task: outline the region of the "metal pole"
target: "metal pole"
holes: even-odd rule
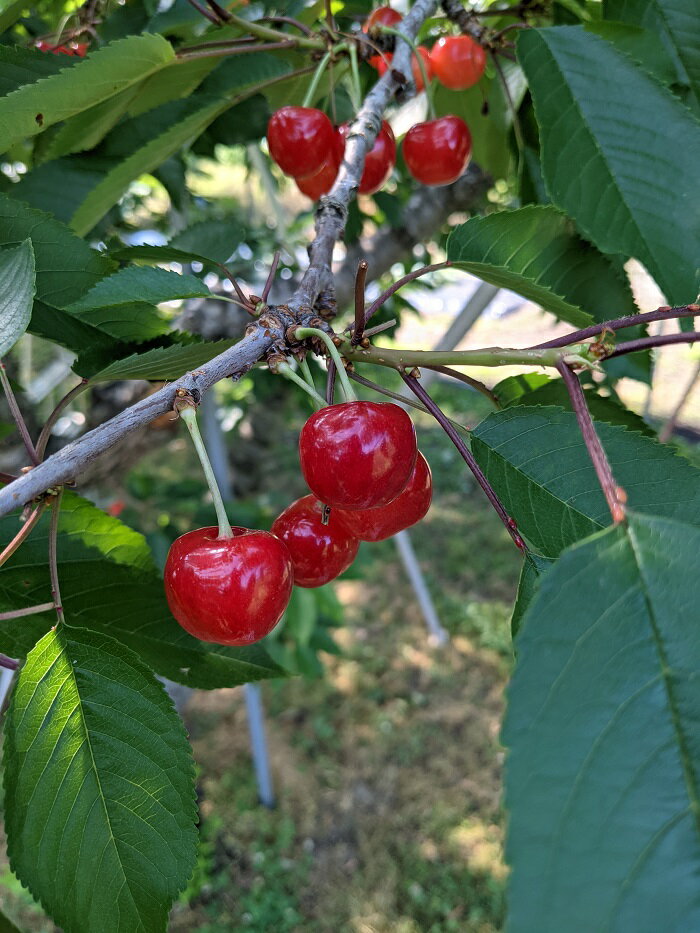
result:
[[[415,593],[427,627],[430,633],[430,640],[435,644],[445,644],[449,639],[449,635],[440,622],[423,574],[415,554],[408,531],[401,531],[393,537],[400,557]],[[455,318],[450,326],[434,346],[434,350],[450,350],[456,347],[473,324],[488,306],[500,289],[488,283],[481,283]],[[421,381],[424,386],[429,383],[439,374],[427,370],[422,373]]]
[[[254,769],[257,783],[259,800],[265,807],[272,808],[275,804],[264,723],[264,711],[260,689],[256,685],[246,684],[243,688],[246,706]],[[233,491],[225,441],[218,417],[216,400],[213,391],[205,394],[200,408],[202,419],[202,430],[214,473],[224,499],[230,501],[233,497]]]

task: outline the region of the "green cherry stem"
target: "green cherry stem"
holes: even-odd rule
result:
[[[332,53],[329,50],[322,58],[319,63],[308,87],[306,94],[302,103],[302,107],[307,108],[312,106],[318,89],[319,84],[324,73],[330,62]]]
[[[297,340],[304,340],[305,338],[312,337],[318,338],[324,342],[331,358],[335,363],[343,395],[346,402],[357,401],[356,396],[345,370],[342,359],[337,349],[330,336],[324,331],[320,329],[312,327],[297,327],[295,330],[295,336]]]
[[[359,71],[357,47],[354,43],[351,43],[348,50],[350,63],[351,75],[349,85],[352,91],[351,95],[353,108],[356,114],[359,111],[362,98],[361,87],[361,83]]]
[[[299,361],[299,368],[304,378],[310,387],[316,390],[315,383],[307,360],[308,359],[304,358]]]
[[[282,362],[275,365],[274,372],[285,377],[296,384],[310,396],[314,402],[316,409],[318,410],[326,405],[325,399],[310,385],[293,370],[289,363]]]
[[[195,408],[189,405],[179,408],[179,413],[189,431],[199,458],[211,493],[218,521],[219,529],[218,538],[223,539],[233,537],[232,529],[227,516],[224,504],[207,451],[200,433]]]

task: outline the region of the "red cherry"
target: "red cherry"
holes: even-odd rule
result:
[[[282,171],[295,178],[302,178],[314,174],[321,168],[334,144],[334,130],[329,118],[318,109],[293,106],[285,106],[273,114],[268,123],[267,137],[270,154]]]
[[[483,48],[471,38],[465,35],[440,38],[433,47],[430,53],[431,62],[434,74],[441,83],[446,87],[453,90],[464,90],[476,84],[484,73],[486,62],[486,54]]]
[[[316,202],[323,194],[325,194],[329,192],[337,176],[339,164],[334,158],[335,152],[331,157],[321,165],[318,171],[312,175],[295,179],[297,186],[301,192]]]
[[[393,53],[385,53],[385,57],[378,56],[374,56],[368,61],[375,69],[383,76],[390,66],[393,59]],[[417,92],[423,91],[424,87],[423,76],[415,54],[412,57],[412,73]],[[424,46],[418,46],[417,50],[423,61],[428,81],[432,79],[433,73],[429,52]]]
[[[427,185],[442,185],[451,183],[461,176],[469,161],[471,153],[471,138],[467,125],[460,117],[449,115],[431,121],[415,124],[406,134],[403,144],[403,156],[409,171],[415,179]]]
[[[328,406],[313,414],[303,426],[299,440],[301,468],[307,485],[320,501],[330,506],[350,510],[372,508],[388,504],[405,488],[413,470],[417,452],[414,426],[406,412],[396,404],[355,401]]]
[[[403,18],[401,14],[394,10],[389,6],[383,6],[373,10],[361,29],[364,33],[368,33],[372,30],[382,26],[387,26],[392,27],[401,22]]]
[[[372,149],[366,156],[364,169],[359,187],[359,194],[373,194],[381,188],[390,174],[395,164],[396,158],[396,146],[395,139],[391,126],[384,120]],[[348,124],[343,124],[338,129],[338,133],[343,141],[343,145],[348,132]]]
[[[36,43],[36,48],[43,52],[48,52],[54,54],[62,54],[70,56],[75,56],[84,57],[88,49],[88,43],[71,42],[66,45],[55,45],[45,40],[41,40]]]
[[[233,538],[219,538],[217,527],[206,527],[189,532],[174,541],[169,551],[164,572],[165,592],[171,612],[182,627],[192,635],[204,641],[237,646],[252,644],[268,634],[281,618],[289,601],[293,584],[293,568],[291,558],[284,544],[269,532],[233,527]]]
[[[382,507],[364,510],[348,511],[337,509],[331,510],[331,516],[335,517],[340,526],[359,540],[373,542],[383,540],[407,528],[421,520],[427,514],[432,498],[432,481],[430,467],[419,450],[413,473],[405,489],[390,503]]]
[[[345,530],[336,517],[336,510],[330,510],[328,525],[322,523],[323,505],[311,494],[295,501],[284,510],[272,525],[272,533],[281,539],[288,548],[294,567],[294,584],[303,587],[318,587],[334,579],[350,566],[358,551],[359,541]]]

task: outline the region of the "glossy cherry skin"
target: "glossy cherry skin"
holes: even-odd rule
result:
[[[396,162],[396,146],[394,134],[389,123],[383,121],[372,150],[366,155],[364,168],[359,187],[359,194],[373,194],[380,190],[390,174]],[[348,124],[343,124],[338,129],[338,133],[343,141],[343,145],[348,132]]]
[[[389,6],[381,6],[373,11],[363,25],[362,31],[366,33],[381,26],[386,26],[393,27],[402,21],[403,17],[400,13],[394,10]]]
[[[334,144],[334,130],[329,118],[318,109],[293,106],[285,106],[273,114],[268,123],[267,132],[268,148],[273,159],[285,173],[295,178],[302,178],[313,174],[318,171],[326,160]]]
[[[272,525],[272,532],[285,543],[291,556],[294,568],[294,584],[303,587],[318,587],[334,579],[347,569],[353,561],[359,548],[359,541],[345,530],[336,517],[337,510],[330,509],[328,524],[324,525],[322,521],[323,505],[311,494],[295,501],[284,510]]]
[[[484,72],[486,64],[486,54],[483,48],[471,38],[465,35],[440,38],[432,48],[430,55],[433,72],[436,78],[446,87],[453,90],[463,90],[473,86],[479,81]]]
[[[449,115],[431,121],[415,124],[406,134],[403,144],[403,154],[408,170],[415,179],[426,185],[443,185],[451,183],[461,176],[469,161],[471,153],[471,137],[466,123],[460,117]]]
[[[405,488],[412,473],[417,453],[415,430],[410,418],[404,410],[395,404],[364,401],[355,401],[325,407],[311,416],[302,429],[299,440],[301,468],[307,485],[320,501],[332,507],[350,510],[372,508],[388,504]]]
[[[71,42],[66,44],[56,45],[44,40],[40,40],[36,44],[37,49],[44,52],[49,52],[53,54],[62,54],[70,56],[84,57],[88,49],[88,43]]]
[[[352,535],[362,541],[375,542],[388,538],[420,521],[428,512],[432,498],[432,478],[430,468],[424,456],[419,450],[413,473],[406,487],[392,502],[385,506],[371,509],[350,511],[335,509],[331,511],[339,525]]]
[[[207,527],[189,532],[174,541],[169,551],[164,572],[165,592],[172,615],[186,631],[203,641],[232,646],[248,645],[259,640],[269,633],[280,620],[290,599],[293,583],[293,564],[287,548],[278,538],[267,532],[233,526],[233,538],[218,538],[218,527]]]
[[[378,56],[374,56],[368,61],[375,69],[383,76],[390,66],[393,59],[393,53],[386,53],[384,57]],[[415,54],[411,58],[413,80],[415,84],[417,92],[423,91],[424,87],[423,75]],[[431,60],[429,51],[424,46],[418,46],[417,50],[422,59],[428,80],[429,82],[433,75]]]
[[[297,186],[301,192],[316,202],[323,195],[329,192],[332,187],[337,175],[339,164],[333,156],[326,160],[322,165],[313,175],[295,179]]]

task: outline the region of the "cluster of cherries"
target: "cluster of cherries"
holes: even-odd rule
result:
[[[273,114],[268,124],[267,137],[270,154],[284,173],[294,178],[300,190],[315,201],[331,189],[343,158],[348,128],[346,123],[335,128],[326,114],[316,108],[285,106]],[[468,164],[471,153],[471,136],[466,123],[458,116],[448,115],[411,126],[404,139],[403,154],[407,169],[415,179],[426,185],[446,185],[459,178]],[[439,38],[430,51],[421,45],[417,47],[427,79],[435,78],[450,89],[461,90],[471,87],[480,79],[485,69],[486,55],[482,47],[466,35]],[[383,186],[396,163],[396,142],[389,124],[385,120],[372,149],[367,155],[359,189],[361,194],[373,194]],[[362,30],[371,37],[384,27],[392,29],[402,20],[402,15],[387,5],[373,11]],[[392,52],[370,57],[369,63],[382,75],[391,66]],[[414,53],[412,64],[413,78],[418,92],[424,88],[423,73]]]
[[[174,617],[187,632],[204,641],[237,646],[248,645],[266,636],[281,619],[291,596],[292,586],[318,587],[334,579],[350,566],[362,541],[379,542],[416,523],[426,515],[432,498],[432,480],[429,465],[417,448],[414,425],[405,411],[393,403],[354,401],[327,406],[308,418],[299,437],[300,468],[311,493],[293,502],[274,521],[271,532],[234,527],[231,537],[221,537],[216,527],[197,529],[178,538],[170,548],[164,574],[167,600]]]
[[[89,45],[85,42],[77,42],[73,41],[61,44],[55,44],[45,40],[40,40],[35,43],[35,47],[40,51],[58,55],[61,54],[71,56],[84,57],[88,51]]]

